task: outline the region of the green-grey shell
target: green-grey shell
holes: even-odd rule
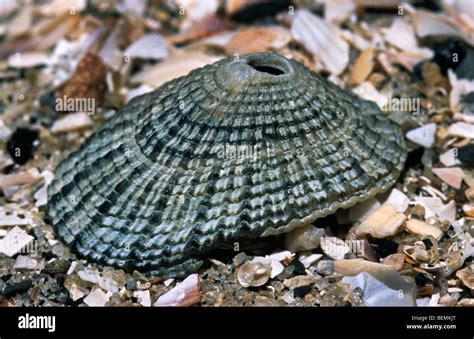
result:
[[[282,233],[369,198],[393,185],[402,170],[406,156],[404,137],[398,125],[385,117],[375,105],[341,89],[295,61],[271,53],[258,53],[220,60],[167,83],[155,91],[136,98],[109,120],[76,151],[59,164],[49,191],[48,215],[60,238],[79,254],[91,260],[130,270],[135,269],[166,277],[181,276],[196,271],[212,250],[226,243],[232,244],[240,240]]]

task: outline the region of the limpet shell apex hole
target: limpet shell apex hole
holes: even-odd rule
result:
[[[264,53],[255,55],[249,57],[245,60],[248,65],[258,72],[264,73],[276,76],[285,74],[290,73],[290,68],[286,61],[278,56],[265,54]]]

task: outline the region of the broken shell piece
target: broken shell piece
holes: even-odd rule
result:
[[[269,279],[271,275],[272,268],[271,267],[271,263],[272,261],[268,258],[258,257],[250,261],[245,263],[238,268],[237,274],[237,278],[240,284],[244,287],[256,287],[264,285]]]
[[[125,54],[132,58],[153,59],[155,60],[164,59],[168,56],[168,53],[166,41],[159,35],[155,33],[151,33],[143,36],[139,39],[133,43],[125,50]]]
[[[433,225],[428,224],[425,222],[415,219],[410,219],[406,221],[406,229],[411,233],[417,236],[423,237],[424,236],[429,235],[433,236],[436,240],[440,240],[443,235],[443,231],[439,228]]]
[[[461,280],[465,286],[472,290],[474,290],[474,264],[472,264],[467,267],[463,269],[456,272],[456,276],[461,279]]]
[[[443,181],[452,187],[459,189],[461,188],[462,181],[464,173],[463,172],[460,168],[456,167],[451,168],[447,167],[449,168],[434,168],[433,167],[432,172],[436,175]]]
[[[316,254],[311,254],[311,253],[308,255],[301,253],[298,259],[302,264],[303,264],[305,268],[307,268],[323,257],[323,256],[324,255],[315,253]]]
[[[382,201],[383,204],[389,204],[393,206],[396,210],[396,211],[400,213],[404,213],[407,209],[409,205],[410,201],[410,200],[406,194],[395,188],[390,191],[388,197],[383,200]]]
[[[106,294],[99,288],[97,288],[84,299],[84,303],[91,307],[100,307],[105,306],[105,305],[109,300],[110,296],[109,295],[110,292]]]
[[[444,165],[450,167],[448,166],[453,166],[461,164],[461,163],[457,156],[456,157],[456,153],[455,149],[448,149],[448,150],[441,154],[439,158],[440,162]]]
[[[369,75],[371,73],[374,66],[374,49],[368,48],[363,51],[359,56],[356,61],[353,68],[351,70],[350,75],[351,81],[357,85],[361,84]]]
[[[424,216],[426,220],[435,216],[435,215],[439,217],[440,221],[445,221],[454,222],[456,217],[456,205],[452,199],[448,204],[444,205],[439,197],[415,197],[415,201],[421,205],[425,208],[425,214]]]
[[[23,248],[35,239],[28,234],[18,226],[15,226],[4,238],[0,239],[0,253],[2,253],[9,257],[11,257],[20,252],[22,248]]]
[[[26,185],[35,184],[41,181],[43,177],[41,176],[36,168],[29,169],[31,170],[7,175],[0,175],[0,185],[6,197],[10,197],[17,187],[17,186],[21,186]]]
[[[42,172],[41,171],[41,175],[44,179],[44,183],[43,185],[34,195],[35,201],[36,199],[35,205],[38,207],[43,206],[47,204],[47,190],[48,186],[51,182],[54,177],[54,174],[50,171],[46,170]]]
[[[426,148],[430,148],[433,147],[435,141],[436,125],[435,123],[431,123],[409,131],[406,135],[407,139],[417,144]]]
[[[385,238],[389,236],[393,236],[402,230],[402,226],[406,218],[405,214],[397,212],[393,206],[389,204],[386,204],[366,218],[357,229],[356,232],[357,235],[365,235],[369,234],[376,238]]]
[[[472,202],[474,201],[474,187],[471,187],[465,191],[465,195],[468,200]]]
[[[292,252],[296,252],[301,251],[314,249],[319,247],[321,238],[325,234],[324,229],[316,227],[312,225],[308,225],[301,227],[297,228],[290,232],[285,235],[284,244],[285,242],[285,248]]]
[[[394,253],[382,259],[381,262],[382,264],[390,266],[396,270],[397,270],[401,269],[405,261],[405,254],[401,253]]]
[[[343,240],[336,237],[329,237],[325,236],[321,238],[321,248],[326,255],[333,259],[343,259],[346,254],[350,252],[350,247]]]
[[[151,306],[150,291],[146,290],[147,291],[137,291],[133,292],[133,296],[137,298],[138,303],[142,305],[142,306],[149,307]]]
[[[88,114],[84,112],[79,112],[77,113],[70,114],[59,120],[55,121],[51,129],[52,133],[63,133],[75,131],[88,127],[92,125],[92,121]]]
[[[381,206],[380,202],[375,198],[372,198],[365,201],[358,203],[349,209],[349,221],[353,221],[351,222],[357,221],[361,222],[365,219],[371,214],[380,208]]]
[[[172,289],[159,297],[157,301],[152,306],[178,306],[182,307],[189,306],[196,304],[200,302],[200,293],[201,285],[200,280],[198,274],[192,274]]]
[[[453,124],[448,128],[448,134],[452,136],[456,136],[465,138],[474,139],[474,124],[470,124],[463,122],[457,122]]]
[[[348,62],[349,45],[340,37],[340,33],[336,28],[317,16],[313,14],[307,9],[303,9],[296,12],[292,23],[291,32],[294,38],[305,46],[307,50],[311,52],[314,56],[322,61],[327,70],[331,73],[337,75],[341,74],[347,66]]]
[[[474,204],[464,204],[462,207],[463,212],[468,216],[470,217],[474,217]]]
[[[416,261],[417,262],[425,262],[429,261],[430,258],[428,252],[425,247],[424,243],[420,241],[418,241],[412,246],[408,246],[408,245],[403,247],[403,252],[412,259]]]
[[[283,285],[288,288],[290,289],[294,289],[298,287],[305,286],[309,286],[315,283],[318,280],[312,275],[300,275],[292,278],[286,279],[283,281]]]
[[[228,55],[241,54],[247,54],[256,52],[267,51],[273,48],[278,49],[284,47],[291,39],[291,35],[287,30],[280,27],[255,27],[242,30],[233,35],[226,45],[225,50]]]

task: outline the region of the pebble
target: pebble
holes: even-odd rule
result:
[[[443,231],[439,228],[433,225],[428,224],[425,222],[415,219],[410,219],[406,221],[406,229],[411,233],[417,236],[422,237],[429,235],[433,236],[436,240],[440,240],[443,235]]]
[[[426,148],[430,148],[433,147],[435,141],[436,125],[434,122],[429,124],[425,125],[410,131],[406,135],[407,139],[417,144]]]
[[[393,206],[389,204],[384,204],[381,208],[376,211],[366,218],[356,230],[356,235],[365,235],[369,234],[376,238],[385,238],[389,236],[393,236],[402,230],[403,223],[405,222],[406,218],[405,214],[397,212]]]
[[[320,260],[316,265],[315,270],[318,274],[328,276],[326,275],[330,275],[334,273],[334,262],[331,260]]]
[[[0,239],[0,252],[4,254],[9,257],[11,257],[18,253],[27,245],[31,243],[35,239],[29,235],[23,230],[19,226],[15,226],[4,238]]]
[[[304,298],[311,290],[311,286],[301,286],[293,289],[293,296],[296,297]]]
[[[443,181],[449,185],[454,188],[459,189],[461,188],[462,181],[464,174],[462,170],[458,167],[454,167],[450,168],[448,167],[446,168],[434,168],[433,167],[432,172],[436,175]]]
[[[104,293],[99,287],[92,292],[84,299],[84,303],[91,307],[100,307],[105,306],[105,305],[109,300],[111,295]]]
[[[271,259],[267,258],[260,257],[256,257],[251,261],[246,262],[238,268],[237,274],[237,278],[240,284],[244,287],[256,287],[264,285],[269,279],[271,275],[272,268],[271,267]]]
[[[474,124],[471,124],[463,122],[457,122],[453,124],[448,128],[448,135],[466,138],[470,139],[474,139]]]
[[[300,275],[292,278],[286,279],[283,281],[283,285],[288,288],[292,289],[303,286],[307,286],[311,285],[315,283],[317,279],[312,275]]]
[[[22,270],[33,270],[37,268],[38,266],[38,261],[35,259],[25,256],[19,255],[16,259],[14,266],[15,269]]]
[[[472,202],[474,201],[474,187],[471,187],[465,191],[465,195],[468,200]]]
[[[328,256],[333,259],[343,259],[346,254],[350,252],[350,248],[343,240],[336,237],[325,237],[327,236],[321,238],[321,248],[324,253]]]
[[[8,282],[5,286],[2,292],[3,297],[5,298],[9,298],[16,295],[16,294],[20,294],[26,292],[32,287],[33,287],[33,281],[29,279],[25,279],[27,280],[13,281],[8,281]]]
[[[474,290],[474,264],[471,264],[471,265],[456,272],[456,276],[462,281],[465,286],[472,290]]]
[[[242,252],[238,254],[232,259],[233,266],[236,267],[234,268],[238,267],[244,263],[249,260],[249,258],[246,254],[245,252]]]
[[[181,307],[194,305],[200,302],[200,297],[201,283],[198,274],[192,274],[172,289],[159,297],[157,301],[152,306],[177,306]]]
[[[284,243],[286,249],[290,251],[295,252],[314,249],[319,247],[321,238],[325,234],[324,229],[316,227],[312,225],[308,225],[301,227],[297,228],[290,232],[285,235]]]
[[[69,271],[70,264],[67,260],[60,258],[55,258],[48,262],[47,262],[43,271],[48,274],[63,274]]]
[[[22,165],[32,158],[34,153],[34,147],[35,143],[39,138],[39,132],[35,130],[31,130],[26,128],[18,128],[10,137],[7,143],[7,150],[13,160],[18,164]]]
[[[462,163],[469,164],[474,164],[474,142],[470,144],[466,145],[458,149],[458,158]]]
[[[470,217],[474,217],[474,204],[464,204],[462,207],[463,212],[468,216]]]

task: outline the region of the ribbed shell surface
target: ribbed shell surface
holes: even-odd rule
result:
[[[375,105],[342,90],[299,63],[274,54],[259,53],[221,60],[167,83],[154,92],[136,98],[109,120],[77,150],[59,164],[49,191],[48,215],[61,239],[79,254],[91,260],[130,270],[135,269],[166,277],[181,276],[197,270],[211,251],[224,243],[232,244],[240,240],[282,233],[369,198],[393,185],[402,170],[406,154],[403,134],[397,124],[385,118]]]

